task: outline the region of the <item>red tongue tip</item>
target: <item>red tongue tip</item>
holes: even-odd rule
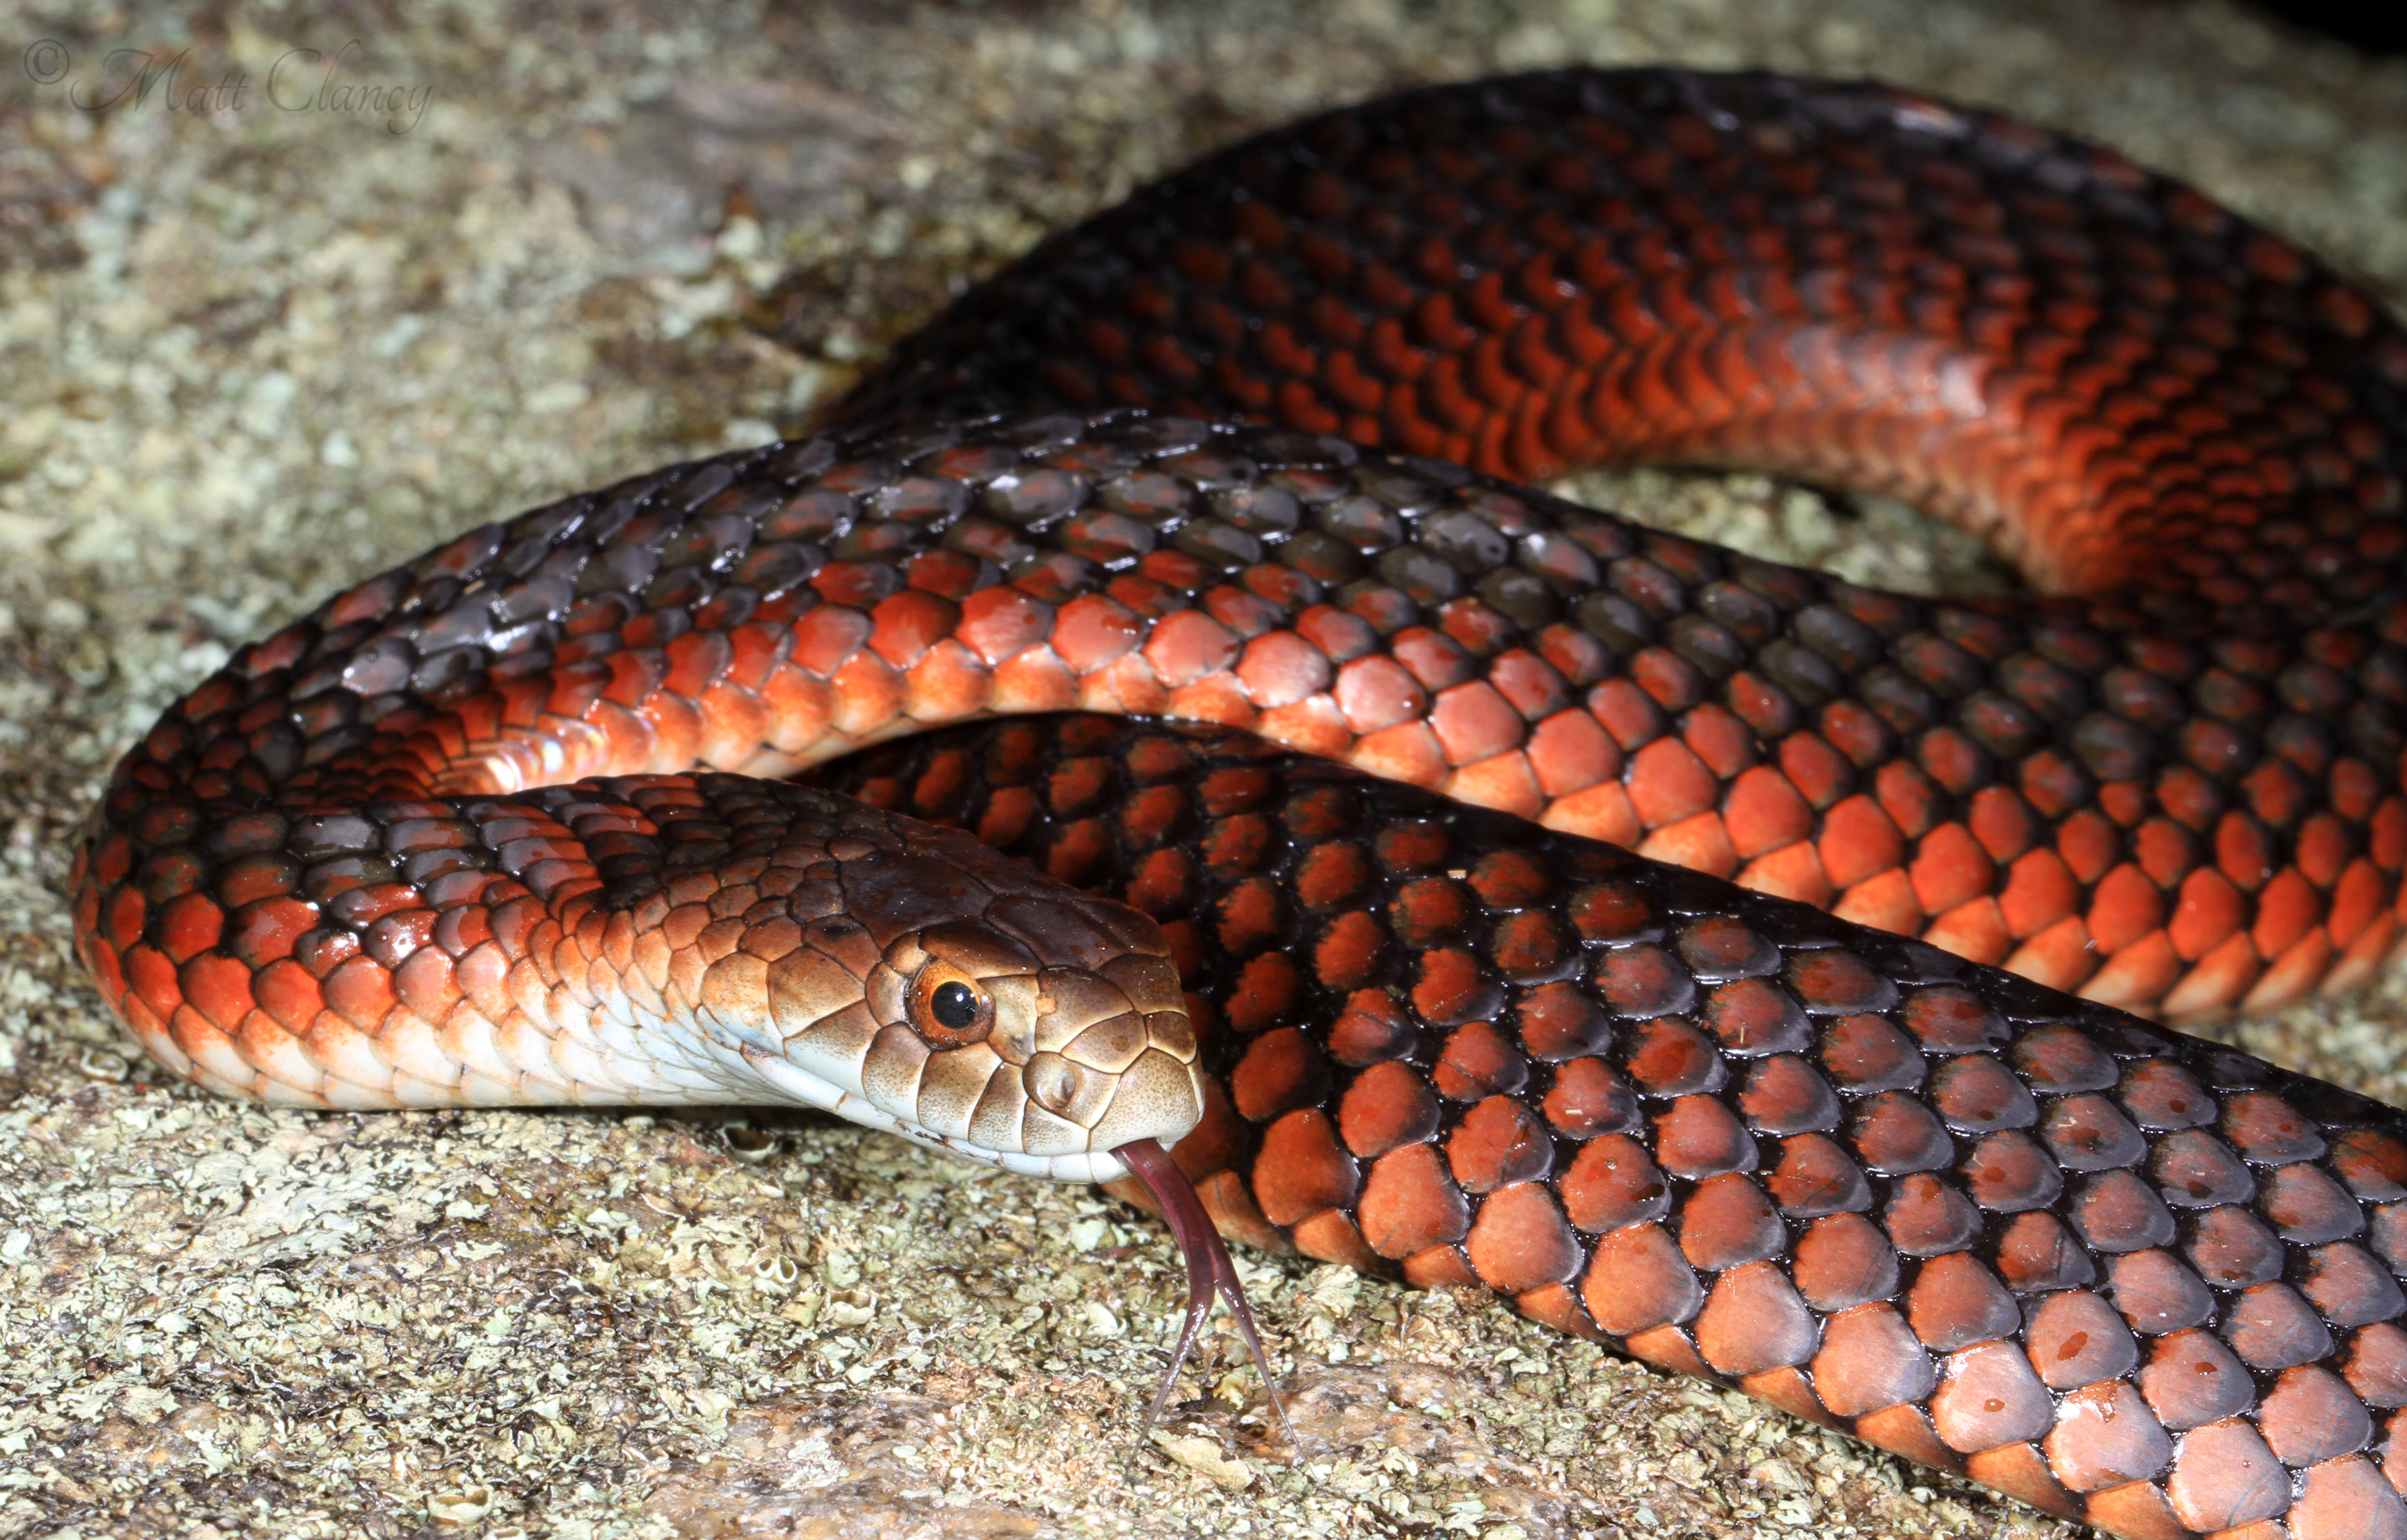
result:
[[[1184,1256],[1189,1289],[1187,1319],[1177,1348],[1146,1417],[1140,1437],[1153,1429],[1167,1403],[1177,1373],[1189,1358],[1217,1294],[1226,1303],[1263,1378],[1266,1392],[1283,1431],[1293,1436],[1253,1317],[1225,1245],[1191,1184],[1164,1150],[1152,1138],[1140,1138],[1118,1147],[1112,1151],[1140,1179],[1155,1200]]]

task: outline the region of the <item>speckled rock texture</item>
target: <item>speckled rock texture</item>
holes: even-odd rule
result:
[[[347,1116],[262,1111],[168,1083],[135,1060],[68,956],[62,892],[70,835],[113,758],[172,697],[319,596],[463,527],[660,462],[767,439],[807,417],[941,301],[1054,227],[1210,147],[1306,110],[1410,82],[1580,60],[1863,74],[2020,112],[2187,178],[2396,296],[2407,293],[2407,71],[2287,37],[2223,5],[1795,0],[1143,7],[1093,4],[726,10],[697,21],[666,5],[290,14],[263,7],[26,7],[0,21],[0,1534],[1472,1535],[2033,1534],[2063,1526],[1743,1400],[1660,1376],[1448,1292],[1413,1293],[1292,1259],[1240,1258],[1285,1379],[1295,1439],[1266,1438],[1256,1375],[1220,1340],[1150,1441],[1134,1434],[1182,1291],[1161,1226],[1099,1194],[974,1171],[877,1135],[801,1120],[537,1112]],[[1582,481],[1575,494],[1773,557],[1924,591],[2012,583],[1966,542],[1895,509],[1769,481],[1644,473]],[[2368,1000],[2227,1029],[2251,1051],[2396,1101],[2407,1099],[2397,982]]]

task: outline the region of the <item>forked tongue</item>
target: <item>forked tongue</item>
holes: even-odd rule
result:
[[[1149,1137],[1119,1145],[1112,1151],[1140,1179],[1153,1197],[1184,1255],[1189,1292],[1187,1320],[1175,1352],[1147,1412],[1141,1435],[1155,1427],[1167,1403],[1179,1370],[1188,1361],[1208,1316],[1215,1293],[1224,1300],[1262,1376],[1268,1398],[1284,1432],[1293,1436],[1251,1312],[1226,1247],[1189,1180],[1161,1147]]]

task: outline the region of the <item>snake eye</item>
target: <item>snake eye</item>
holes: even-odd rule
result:
[[[967,984],[956,981],[949,981],[937,987],[931,996],[931,1013],[938,1024],[949,1030],[958,1032],[968,1027],[976,1018],[977,1005],[976,996]]]
[[[987,990],[957,968],[938,960],[923,968],[912,989],[911,1026],[938,1050],[981,1041],[989,1036],[993,1023],[993,1003]]]

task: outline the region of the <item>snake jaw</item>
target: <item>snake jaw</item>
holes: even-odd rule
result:
[[[1179,1342],[1144,1420],[1140,1437],[1156,1426],[1174,1389],[1178,1373],[1190,1357],[1216,1295],[1225,1302],[1262,1377],[1267,1396],[1282,1428],[1291,1438],[1293,1434],[1247,1300],[1224,1243],[1190,1181],[1156,1140],[1139,1137],[1118,1145],[1112,1151],[1146,1187],[1182,1251],[1189,1282],[1188,1309]]]

